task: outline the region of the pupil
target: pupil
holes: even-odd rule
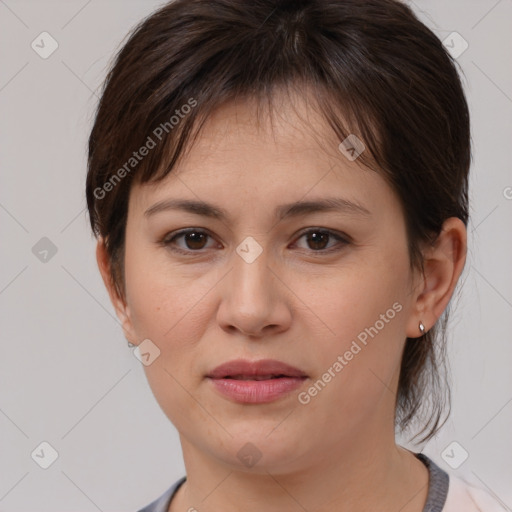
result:
[[[321,250],[325,248],[326,243],[321,243],[323,242],[327,242],[328,237],[329,235],[325,233],[313,232],[315,233],[310,233],[308,236],[310,241],[312,241],[313,248]],[[320,243],[321,247],[315,246],[315,244],[317,244]]]
[[[193,233],[187,233],[185,237],[186,237],[186,241],[187,245],[190,249],[201,249],[204,244],[205,243],[201,244],[201,238],[205,236],[203,233],[191,232]],[[203,243],[205,241],[203,240],[202,240]]]

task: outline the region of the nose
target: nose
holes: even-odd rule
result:
[[[233,259],[233,267],[221,284],[221,302],[217,314],[217,320],[222,329],[231,334],[238,332],[249,337],[261,338],[270,334],[276,334],[289,328],[292,316],[289,301],[290,293],[286,293],[287,289],[281,277],[269,265],[264,251],[255,261],[249,263],[235,253]]]

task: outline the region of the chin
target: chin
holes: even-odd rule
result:
[[[251,429],[246,423],[241,432],[235,432],[233,428],[229,430],[233,437],[228,437],[225,442],[223,451],[216,442],[210,449],[213,455],[221,460],[233,470],[238,471],[245,471],[260,474],[288,472],[293,469],[295,461],[305,454],[304,437],[297,434],[295,439],[291,433],[279,432],[278,422],[256,421]]]

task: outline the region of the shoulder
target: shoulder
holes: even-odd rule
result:
[[[137,512],[167,512],[172,499],[177,490],[180,486],[187,478],[184,476],[176,482],[169,488],[160,496],[155,500],[143,508]]]
[[[456,476],[450,475],[448,492],[442,512],[460,512],[462,509],[465,512],[506,512],[506,509],[502,506],[498,500],[485,490],[476,487]]]

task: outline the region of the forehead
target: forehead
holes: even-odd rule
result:
[[[343,193],[345,199],[352,200],[378,195],[387,185],[377,173],[362,166],[357,160],[351,161],[339,149],[340,142],[311,99],[278,93],[273,99],[272,109],[261,108],[261,104],[251,98],[227,103],[213,112],[206,120],[197,139],[182,156],[171,172],[160,182],[134,186],[136,208],[146,208],[151,203],[164,200],[170,196],[198,200],[217,198],[224,204],[234,204],[244,201],[253,208],[259,203],[284,203],[306,199],[310,196],[318,197],[327,194],[332,197],[337,192]]]
[[[319,112],[318,106],[311,94],[304,95],[292,94],[278,89],[268,101],[259,101],[252,96],[228,102],[217,108],[208,116],[197,142],[190,149],[194,151],[194,158],[230,155],[237,153],[237,158],[242,158],[244,152],[253,156],[251,151],[255,149],[259,151],[263,149],[262,158],[269,152],[275,157],[276,148],[284,156],[291,152],[296,153],[315,152],[317,157],[333,156],[338,157],[337,147],[339,143],[333,131]]]

